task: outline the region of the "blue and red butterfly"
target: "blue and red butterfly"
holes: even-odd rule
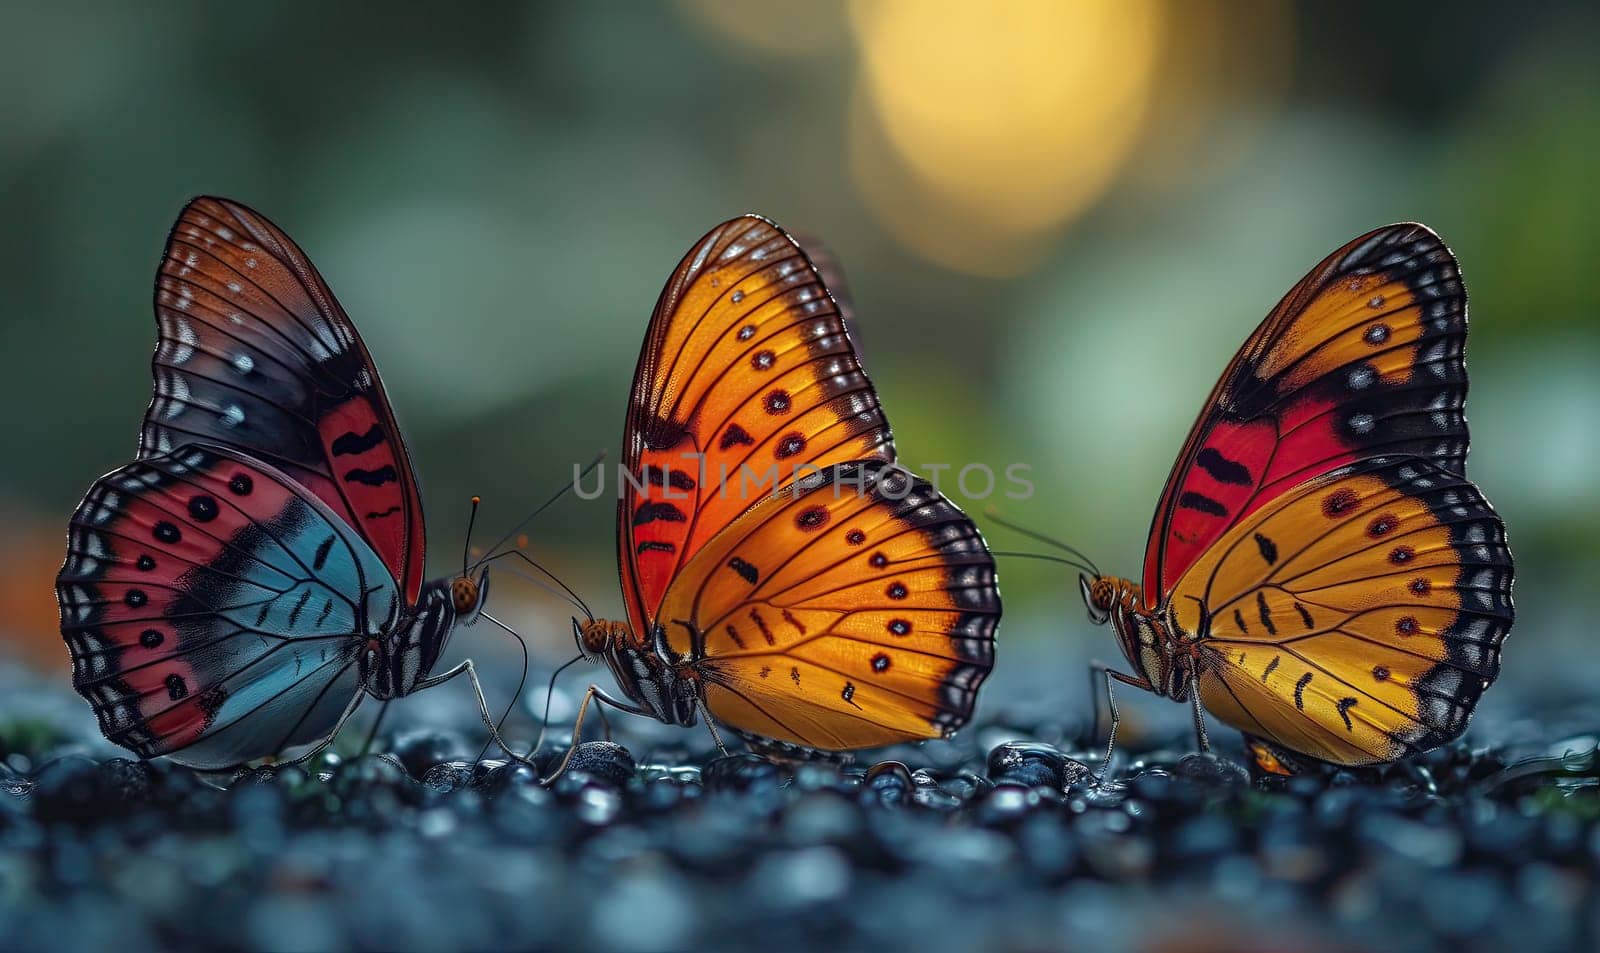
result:
[[[265,217],[228,200],[205,197],[188,203],[169,235],[154,294],[160,339],[153,362],[155,388],[134,461],[98,479],[71,518],[67,557],[57,580],[62,632],[72,656],[75,688],[92,704],[106,738],[147,758],[162,756],[195,768],[219,770],[332,740],[366,695],[387,701],[467,673],[486,723],[498,739],[470,660],[437,675],[434,670],[455,626],[476,620],[486,595],[487,571],[423,583],[424,525],[420,497],[406,447],[372,360],[354,326],[303,252]]]

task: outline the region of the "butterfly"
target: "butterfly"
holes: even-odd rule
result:
[[[580,709],[575,734],[590,701],[676,725],[724,725],[768,753],[837,752],[948,735],[967,722],[994,657],[994,633],[1001,609],[993,558],[976,526],[926,481],[897,466],[890,428],[858,359],[840,306],[811,258],[795,239],[765,218],[748,215],[718,225],[693,246],[667,281],[648,327],[627,410],[617,528],[619,569],[627,621],[573,620],[582,653],[605,660],[626,698],[618,699],[591,685]]]
[[[494,731],[471,660],[438,675],[432,672],[455,626],[475,621],[487,594],[487,571],[423,583],[424,527],[420,496],[408,453],[373,362],[355,328],[305,254],[264,216],[231,201],[203,196],[187,204],[169,235],[154,291],[159,341],[153,360],[154,396],[144,419],[136,460],[97,479],[71,518],[66,559],[57,580],[62,634],[71,653],[75,689],[91,703],[106,738],[147,758],[162,756],[196,769],[223,770],[313,743],[312,753],[330,742],[367,694],[385,701],[468,674],[486,722]]]
[[[1131,673],[1104,670],[1108,695],[1113,680],[1192,705],[1203,746],[1202,708],[1248,736],[1262,766],[1273,771],[1272,749],[1339,765],[1381,764],[1458,738],[1484,690],[1499,673],[1501,645],[1513,623],[1513,567],[1504,525],[1480,490],[1466,478],[1466,299],[1457,261],[1435,233],[1420,224],[1398,224],[1375,230],[1336,250],[1295,286],[1240,349],[1209,397],[1176,462],[1157,506],[1140,582],[1088,572],[1079,580],[1092,621],[1111,624]]]

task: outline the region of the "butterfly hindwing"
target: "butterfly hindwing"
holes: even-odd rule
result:
[[[658,617],[675,652],[697,658],[710,714],[739,729],[806,748],[844,750],[948,734],[969,720],[978,688],[993,664],[994,633],[1000,610],[993,559],[975,525],[926,482],[888,464],[866,462],[831,467],[779,495],[762,500],[702,548],[672,582]]]
[[[1445,742],[1461,734],[1481,693],[1499,672],[1500,646],[1512,623],[1512,563],[1503,524],[1479,491],[1462,477],[1419,457],[1390,457],[1364,461],[1308,482],[1252,513],[1194,562],[1172,591],[1172,612],[1183,631],[1202,633],[1199,691],[1206,708],[1232,726],[1324,761],[1353,765],[1386,761]]]
[[[630,397],[623,464],[632,478],[618,506],[619,566],[635,632],[646,630],[673,578],[705,544],[737,518],[755,496],[792,481],[797,465],[820,469],[844,461],[893,458],[892,439],[872,386],[861,369],[839,308],[811,261],[792,238],[766,219],[745,215],[711,230],[682,260],[663,291],[647,333]]]
[[[399,597],[386,566],[351,526],[283,473],[226,448],[192,444],[129,464],[97,480],[71,520],[68,555],[57,581],[64,635],[72,655],[75,688],[91,702],[106,737],[146,757],[169,755],[179,763],[210,769],[229,767],[323,737],[359,689],[357,654],[395,613]]]
[[[1466,305],[1456,259],[1437,236],[1423,225],[1401,224],[1374,230],[1333,253],[1289,292],[1241,349],[1208,400],[1172,472],[1155,515],[1144,566],[1143,591],[1149,606],[1157,605],[1187,568],[1238,522],[1300,484],[1352,462],[1379,455],[1416,455],[1449,472],[1462,473],[1467,449],[1467,429],[1464,417]]]
[[[155,302],[160,338],[153,364],[156,391],[141,434],[140,457],[159,455],[191,442],[234,447],[275,467],[305,486],[359,532],[384,561],[408,600],[415,600],[422,581],[424,534],[421,504],[407,450],[368,352],[353,325],[305,254],[267,218],[228,200],[205,197],[191,201],[172,229],[157,279]]]

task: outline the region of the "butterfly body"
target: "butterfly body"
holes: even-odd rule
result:
[[[1418,224],[1378,228],[1334,252],[1292,289],[1239,351],[1203,409],[1173,469],[1154,518],[1141,583],[1096,574],[1079,580],[1092,621],[1111,624],[1132,674],[1110,673],[1124,682],[1180,701],[1193,698],[1221,720],[1284,751],[1346,766],[1389,761],[1458,737],[1483,691],[1498,675],[1500,646],[1511,626],[1513,566],[1503,524],[1481,492],[1465,478],[1466,298],[1454,257],[1433,232]]]
[[[676,654],[666,642],[662,627],[654,626],[652,639],[647,642],[637,637],[628,623],[608,620],[588,620],[579,624],[579,641],[587,655],[604,660],[626,696],[646,713],[662,722],[683,727],[693,726],[698,720],[701,694],[696,684],[697,674],[689,660]]]
[[[797,240],[763,217],[742,215],[713,229],[684,257],[663,290],[647,331],[629,403],[624,441],[625,486],[617,510],[619,570],[628,620],[576,623],[584,654],[605,659],[627,701],[611,700],[593,687],[588,697],[677,726],[705,720],[782,751],[845,751],[949,734],[969,719],[978,687],[992,666],[994,633],[1000,610],[992,556],[974,524],[932,486],[896,465],[893,440],[873,387],[862,368],[839,302]]]
[[[1098,621],[1109,622],[1125,657],[1133,668],[1133,684],[1178,702],[1188,701],[1200,653],[1198,642],[1203,634],[1183,631],[1165,608],[1152,612],[1144,605],[1139,585],[1121,577],[1098,576],[1081,580],[1086,602]]]
[[[423,582],[423,527],[420,499],[407,452],[370,356],[349,319],[303,253],[270,221],[237,203],[206,197],[188,203],[169,236],[154,295],[159,337],[153,362],[154,394],[141,431],[137,460],[97,479],[70,520],[67,555],[57,581],[62,633],[72,656],[75,688],[89,701],[107,738],[145,757],[165,756],[189,766],[218,771],[330,739],[364,696],[386,700],[412,693],[468,668],[436,673],[437,663],[456,626],[473,621],[482,605],[486,575]]]

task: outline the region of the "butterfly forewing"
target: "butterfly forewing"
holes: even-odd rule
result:
[[[764,493],[793,481],[797,467],[821,468],[849,461],[893,458],[892,439],[871,384],[861,370],[837,305],[805,253],[787,234],[766,219],[747,215],[723,224],[706,235],[679,264],[656,306],[641,354],[631,396],[625,438],[625,466],[632,478],[618,509],[619,564],[634,630],[646,629],[674,577],[702,547]]]
[[[1143,590],[1148,605],[1155,607],[1195,560],[1247,516],[1306,481],[1350,463],[1380,455],[1415,455],[1449,472],[1462,473],[1466,451],[1465,295],[1454,257],[1434,233],[1417,223],[1384,227],[1355,240],[1328,257],[1283,299],[1237,354],[1207,402],[1171,474],[1154,519],[1144,567]]]
[[[215,198],[198,198],[186,207],[171,232],[157,279],[155,302],[160,338],[154,361],[155,394],[141,433],[140,457],[155,456],[196,441],[236,448],[278,468],[311,491],[364,536],[390,570],[408,601],[415,599],[421,584],[424,548],[423,515],[409,457],[376,371],[357,331],[303,252],[266,218],[238,204]]]
[[[675,578],[662,604],[660,617],[674,651],[699,659],[707,704],[714,717],[743,730],[809,748],[844,750],[949,734],[970,718],[977,690],[993,664],[994,632],[1000,610],[993,559],[973,522],[924,481],[883,463],[870,462],[833,467],[774,498],[764,499],[710,541]]]
[[[106,737],[147,757],[162,755],[198,768],[225,768],[323,737],[358,690],[356,654],[396,613],[398,595],[385,565],[353,528],[286,475],[228,449],[193,444],[125,466],[97,480],[70,522],[68,555],[57,581],[63,634],[72,653],[75,688],[92,703]]]
[[[1264,736],[1303,754],[1341,764],[1374,763],[1435,746],[1459,735],[1482,692],[1498,673],[1500,646],[1512,623],[1512,563],[1502,523],[1478,490],[1463,478],[1419,457],[1368,460],[1310,481],[1254,512],[1209,548],[1178,582],[1171,595],[1175,618],[1186,631],[1203,633],[1200,693],[1207,710],[1248,734]]]

